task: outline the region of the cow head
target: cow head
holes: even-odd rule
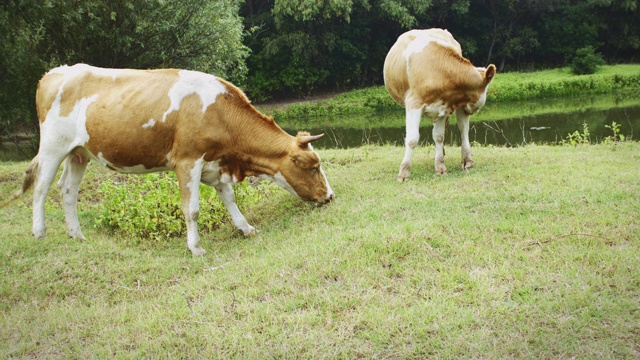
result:
[[[476,67],[476,69],[481,76],[483,80],[481,87],[478,89],[479,95],[478,100],[474,102],[467,103],[464,107],[464,111],[469,115],[473,114],[483,107],[486,101],[486,96],[489,84],[490,84],[496,73],[496,68],[494,64],[490,64],[487,68],[480,67]]]
[[[306,201],[315,201],[316,203],[323,204],[332,200],[335,196],[320,165],[320,157],[313,149],[310,143],[321,138],[324,134],[313,136],[301,131],[293,141],[288,156],[284,159],[277,173],[273,176],[273,180],[279,185],[298,197]]]

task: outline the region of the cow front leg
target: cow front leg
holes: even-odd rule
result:
[[[474,165],[471,152],[469,138],[469,120],[470,116],[465,112],[464,108],[461,107],[456,110],[456,116],[461,135],[461,153],[462,169],[465,170],[473,167]]]
[[[230,214],[233,222],[236,227],[243,232],[244,236],[250,236],[254,235],[256,231],[253,226],[249,225],[247,221],[239,209],[235,202],[233,189],[232,184],[228,183],[218,183],[215,187],[219,196],[222,200]]]
[[[201,246],[197,226],[197,222],[199,214],[199,187],[204,160],[202,158],[194,162],[179,164],[175,169],[178,179],[181,196],[182,210],[186,220],[187,230],[187,244],[193,255],[198,256],[207,253]]]
[[[445,116],[437,119],[434,125],[432,133],[433,139],[435,143],[435,172],[438,174],[446,174],[447,171],[444,160],[444,140],[445,136],[446,124],[447,117]]]
[[[416,109],[412,109],[406,108],[406,127],[405,150],[405,154],[401,164],[397,178],[398,182],[409,181],[411,169],[411,158],[414,150],[418,143],[420,138],[419,129],[422,113],[422,108]]]
[[[88,159],[73,154],[68,156],[64,164],[64,169],[61,177],[58,183],[62,196],[65,216],[69,237],[76,238],[82,240],[86,240],[80,228],[77,212],[77,202],[79,186],[85,172],[88,163]]]

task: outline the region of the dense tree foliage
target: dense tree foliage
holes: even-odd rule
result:
[[[46,70],[59,64],[83,62],[98,66],[143,68],[178,67],[205,71],[223,76],[241,85],[255,101],[277,98],[302,97],[315,91],[338,90],[382,83],[381,69],[386,53],[399,34],[411,28],[441,27],[450,30],[462,45],[465,56],[479,66],[495,63],[500,71],[536,69],[570,65],[589,48],[596,60],[601,56],[609,63],[640,62],[640,0],[181,0],[3,0],[0,7],[0,136],[14,130],[17,123],[28,123],[34,130],[33,97],[37,81]]]
[[[411,28],[441,27],[450,30],[462,45],[464,55],[480,66],[495,63],[500,71],[544,68],[569,65],[580,48],[591,47],[611,62],[640,61],[640,12],[638,0],[357,0],[345,1],[323,0],[246,0],[240,10],[249,33],[244,42],[253,50],[248,60],[249,73],[247,88],[254,98],[301,96],[318,89],[333,90],[382,82],[381,69],[386,53],[399,34]]]
[[[238,13],[238,3],[233,0],[212,1],[208,0],[184,0],[180,1],[146,0],[10,0],[0,3],[0,68],[4,74],[0,78],[0,135],[14,130],[14,125],[26,119],[35,127],[36,121],[33,111],[33,101],[37,82],[44,72],[57,65],[82,62],[97,66],[143,68],[174,67],[187,68],[215,73],[235,81],[242,81],[246,74],[245,59],[249,52],[242,44],[243,25]]]

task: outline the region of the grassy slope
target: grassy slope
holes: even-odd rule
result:
[[[337,358],[422,358],[426,356],[474,358],[638,358],[640,354],[640,221],[639,143],[625,143],[613,151],[611,145],[572,147],[531,146],[515,148],[474,147],[476,167],[467,173],[458,169],[459,148],[447,148],[449,175],[433,176],[433,149],[419,148],[414,155],[413,180],[400,185],[394,180],[403,151],[401,147],[374,146],[348,150],[321,150],[327,173],[338,197],[331,205],[318,208],[279,191],[245,213],[261,232],[254,238],[242,239],[229,223],[202,238],[208,253],[204,258],[192,258],[182,237],[165,244],[144,240],[136,246],[122,236],[91,227],[94,199],[92,184],[111,174],[92,165],[81,192],[82,220],[88,242],[67,239],[57,189],[52,192],[47,208],[48,238],[37,242],[31,237],[29,196],[0,211],[0,312],[0,357],[128,358],[137,357],[162,358]],[[0,166],[0,199],[16,189],[25,162]]]

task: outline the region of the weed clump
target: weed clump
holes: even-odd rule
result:
[[[583,131],[581,134],[577,129],[574,133],[569,133],[563,141],[562,139],[562,144],[569,144],[575,147],[579,144],[591,144],[591,140],[590,136],[589,127],[587,123],[583,121]]]
[[[172,173],[156,174],[128,177],[126,182],[110,179],[101,182],[98,188],[98,192],[104,200],[100,204],[99,211],[94,221],[95,227],[104,227],[119,231],[124,235],[136,238],[148,238],[159,241],[163,241],[173,237],[186,236],[186,225],[184,216],[181,209],[181,202],[176,175]],[[198,222],[198,229],[203,232],[212,231],[220,227],[223,222],[228,220],[229,215],[223,203],[218,197],[214,188],[209,186],[200,185],[200,208]],[[255,187],[244,181],[234,186],[235,197],[240,206],[250,206],[259,202],[269,190],[269,185],[259,184]]]

